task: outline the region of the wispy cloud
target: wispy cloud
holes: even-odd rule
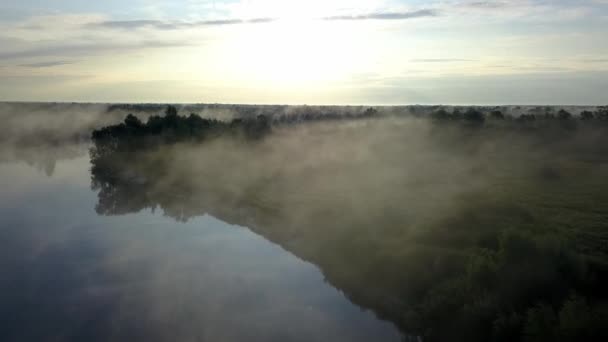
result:
[[[44,68],[57,66],[73,64],[77,62],[73,61],[65,60],[62,60],[58,61],[52,61],[33,63],[21,64],[17,66],[23,67],[34,68]]]
[[[331,16],[323,18],[325,20],[402,20],[418,18],[427,17],[435,17],[439,15],[439,11],[432,9],[424,9],[420,10],[407,12],[381,12],[371,13],[359,15],[351,15]]]
[[[253,24],[268,23],[277,20],[273,18],[255,18],[247,20],[235,19],[211,20],[190,22],[178,21],[145,20],[108,21],[95,22],[84,25],[87,28],[99,28],[116,29],[131,30],[143,28],[153,28],[161,30],[174,30],[192,28],[210,26],[237,25],[238,24]]]
[[[91,56],[111,52],[136,51],[144,49],[158,48],[177,47],[189,46],[191,44],[180,41],[163,41],[147,40],[136,43],[101,43],[95,44],[85,43],[64,43],[18,51],[4,52],[0,53],[0,60],[6,60],[22,58],[60,57],[71,56]],[[43,67],[46,65],[40,65],[37,67]],[[35,65],[35,62],[29,66]]]
[[[134,30],[142,28],[152,28],[160,30],[174,30],[212,26],[236,25],[241,24],[257,24],[274,22],[280,19],[276,18],[263,17],[244,20],[240,19],[232,19],[210,20],[189,22],[181,21],[141,20],[111,21],[104,21],[88,23],[83,26],[86,28],[102,28],[111,29]],[[358,15],[345,15],[324,17],[319,19],[340,21],[341,20],[402,20],[426,17],[434,17],[439,15],[438,10],[428,9],[406,12],[377,12]]]
[[[447,58],[430,58],[426,59],[411,59],[410,62],[417,63],[446,63],[465,62],[476,62],[476,60],[468,59]]]
[[[608,58],[598,58],[596,59],[586,59],[582,60],[582,62],[587,63],[608,63]]]
[[[129,20],[121,21],[115,20],[117,21],[105,21],[90,23],[84,25],[85,28],[100,28],[123,29],[136,29],[146,27],[151,27],[159,29],[173,29],[177,26],[173,23],[156,20]]]
[[[480,9],[495,9],[500,8],[511,7],[519,5],[522,1],[468,1],[460,3],[459,4],[460,7],[464,7]]]
[[[600,8],[605,0],[589,1],[568,1],[564,0],[556,1],[534,0],[511,0],[477,1],[457,1],[445,4],[439,8],[444,8],[448,11],[468,15],[476,14],[484,17],[488,20],[488,16],[497,18],[527,20],[533,22],[557,22],[562,23],[566,21],[578,20],[582,18],[596,16],[602,12]]]

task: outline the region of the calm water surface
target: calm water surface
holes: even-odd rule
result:
[[[244,227],[230,225],[211,216],[200,216],[182,223],[163,215],[162,210],[148,211],[119,216],[100,216],[96,214],[97,192],[92,190],[89,158],[86,146],[70,146],[65,160],[44,148],[12,153],[17,158],[4,158],[0,164],[0,240],[2,244],[0,251],[0,341],[292,341],[398,341],[402,336],[392,324],[380,320],[371,312],[354,305],[337,289],[328,284],[316,266],[302,260]]]

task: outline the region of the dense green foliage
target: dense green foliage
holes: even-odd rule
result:
[[[484,113],[474,108],[462,111],[436,110],[432,120],[412,119],[325,123],[276,128],[258,144],[248,144],[227,134],[201,145],[182,138],[179,144],[145,144],[137,150],[121,147],[138,145],[135,134],[95,133],[91,154],[93,187],[99,190],[98,213],[110,215],[129,213],[148,208],[162,208],[165,214],[179,220],[208,213],[226,221],[247,226],[302,258],[317,264],[331,283],[343,291],[353,302],[375,311],[381,317],[393,321],[406,333],[423,336],[426,341],[603,341],[608,339],[608,179],[608,133],[600,112],[578,118],[560,111],[551,116],[529,114],[514,120],[498,112]],[[141,125],[129,117],[117,132]],[[117,141],[114,145],[104,142],[107,134]],[[181,131],[171,128],[153,136]]]

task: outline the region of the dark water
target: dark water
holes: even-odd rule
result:
[[[86,144],[61,147],[36,146],[14,150],[0,164],[0,242],[0,341],[353,341],[396,341],[402,337],[392,324],[378,319],[374,314],[351,303],[340,290],[327,283],[317,266],[302,260],[244,227],[231,225],[208,215],[194,217],[183,223],[163,215],[163,210],[145,210],[124,215],[100,216],[95,211],[99,193],[91,189],[90,162]]]

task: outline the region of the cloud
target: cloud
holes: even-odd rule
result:
[[[143,28],[151,28],[161,30],[175,30],[204,27],[209,26],[217,26],[247,24],[258,24],[276,22],[278,18],[264,17],[245,20],[235,19],[209,20],[188,22],[184,21],[143,20],[114,20],[86,23],[83,28],[98,28],[128,30],[135,30]],[[359,15],[345,15],[324,17],[319,19],[328,20],[401,20],[425,17],[433,17],[438,16],[438,11],[431,9],[424,9],[420,10],[407,12],[378,12]]]
[[[165,41],[148,40],[137,43],[100,43],[96,44],[88,43],[63,44],[51,45],[43,47],[28,49],[19,51],[5,52],[0,53],[0,60],[6,60],[22,58],[52,57],[63,56],[91,56],[106,52],[116,52],[138,50],[149,48],[163,48],[188,46],[191,44],[180,41]]]
[[[411,59],[410,62],[417,63],[444,63],[463,62],[476,62],[476,60],[466,59],[446,58],[430,58],[426,59]]]
[[[11,81],[7,83],[8,86],[18,84],[31,85],[33,82],[38,83],[52,83],[68,81],[77,80],[89,79],[94,77],[93,75],[81,74],[61,74],[57,75],[2,75],[3,80]]]
[[[197,21],[195,22],[172,21],[150,20],[137,20],[115,21],[105,21],[89,23],[84,25],[87,28],[103,28],[114,29],[133,30],[141,28],[153,28],[161,30],[174,30],[191,28],[209,26],[217,26],[243,24],[249,24],[268,23],[277,20],[273,18],[255,18],[247,20],[236,19],[214,20]]]
[[[433,9],[422,9],[417,11],[405,12],[381,12],[371,13],[359,15],[355,15],[331,16],[323,18],[325,20],[402,20],[418,18],[427,17],[435,17],[439,15],[438,11]]]
[[[125,21],[106,21],[90,23],[83,25],[87,28],[100,28],[123,29],[136,29],[144,27],[152,27],[160,29],[173,29],[177,27],[174,24],[157,20],[127,20]]]
[[[579,20],[583,18],[596,17],[601,17],[603,11],[602,6],[606,0],[586,1],[577,1],[563,0],[557,1],[535,0],[496,0],[492,1],[457,1],[452,3],[448,3],[444,6],[446,11],[469,15],[474,14],[484,16],[486,20],[490,16],[498,18],[528,20],[535,23],[540,21],[547,22],[553,22],[563,24],[564,21],[568,21]]]
[[[75,62],[73,61],[65,60],[62,60],[58,61],[51,61],[34,63],[22,64],[18,65],[19,67],[38,68],[42,68],[58,66],[65,65],[74,64]]]
[[[587,63],[608,63],[608,58],[598,58],[596,59],[586,59],[582,60],[582,62]]]
[[[474,8],[479,9],[494,9],[501,8],[510,7],[517,4],[521,1],[469,1],[459,4],[462,7]]]

